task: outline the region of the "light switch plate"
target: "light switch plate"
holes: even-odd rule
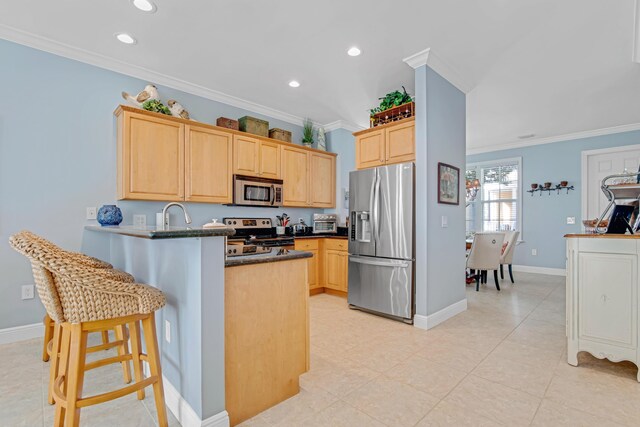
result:
[[[531,251],[531,255],[533,256],[537,256],[537,249],[532,249]]]
[[[566,223],[571,225],[574,224],[575,224],[575,217],[567,217],[567,221]]]
[[[146,215],[142,214],[135,214],[137,215],[133,215],[133,222],[134,226],[145,227],[146,225]]]
[[[447,228],[448,226],[448,217],[446,216],[442,216],[441,219],[441,227],[443,228]]]
[[[171,325],[169,321],[170,320],[165,320],[165,338],[166,342],[170,343],[171,341]]]

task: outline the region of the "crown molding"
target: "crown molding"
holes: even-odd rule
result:
[[[585,131],[549,137],[532,139],[524,141],[519,141],[500,144],[477,148],[467,149],[466,154],[469,155],[527,147],[586,138],[611,134],[627,132],[640,130],[640,122],[630,124]]]
[[[424,50],[403,59],[403,61],[413,68],[416,69],[422,66],[427,65],[465,94],[469,92],[473,89],[473,85],[462,76],[455,68],[451,66],[438,55],[430,48]]]
[[[344,129],[351,132],[357,132],[366,128],[346,121],[338,120],[327,124],[323,126],[326,132],[330,132],[339,129]]]
[[[0,38],[23,45],[60,56],[147,81],[236,107],[244,109],[296,125],[302,125],[303,118],[295,115],[233,96],[173,77],[106,56],[75,47],[44,37],[0,24]]]

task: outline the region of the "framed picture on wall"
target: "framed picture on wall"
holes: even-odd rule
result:
[[[460,173],[460,169],[451,165],[438,162],[438,203],[455,205],[459,205],[459,193]]]

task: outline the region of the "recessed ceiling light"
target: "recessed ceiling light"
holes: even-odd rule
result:
[[[289,82],[289,86],[295,88],[299,87],[300,85],[301,84],[297,81],[293,80]]]
[[[528,139],[532,138],[536,136],[536,134],[532,133],[531,134],[527,134],[518,136],[519,139]]]
[[[130,35],[126,33],[117,33],[115,36],[120,42],[131,45],[136,44],[137,40]]]
[[[352,47],[347,51],[348,55],[353,57],[358,56],[361,54],[361,50],[358,48],[354,46],[355,47]]]
[[[146,12],[152,13],[156,11],[156,6],[155,4],[148,0],[132,0],[133,5],[140,10]]]

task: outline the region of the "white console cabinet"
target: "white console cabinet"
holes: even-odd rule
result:
[[[567,300],[566,314],[567,318],[568,363],[574,366],[578,365],[577,354],[584,350],[596,357],[616,362],[627,360],[640,366],[639,342],[638,295],[639,282],[638,263],[640,255],[640,239],[630,235],[567,235],[567,280],[566,284]]]

